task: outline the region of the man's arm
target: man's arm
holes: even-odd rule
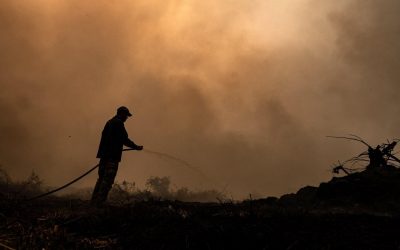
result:
[[[124,145],[133,149],[138,150],[142,150],[143,148],[143,146],[136,145],[134,142],[127,137],[126,137],[124,141]]]
[[[142,150],[143,148],[143,146],[138,145],[133,142],[133,141],[129,139],[128,134],[122,122],[120,125],[120,127],[121,133],[123,137],[123,141],[122,141],[124,145],[133,149],[138,150]]]

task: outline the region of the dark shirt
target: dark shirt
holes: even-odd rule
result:
[[[128,138],[128,134],[124,126],[124,122],[117,116],[115,116],[107,122],[103,130],[101,139],[97,155],[97,157],[106,160],[110,160],[115,162],[119,162],[121,161],[123,146],[124,145],[128,147],[136,149],[138,146],[132,141]]]

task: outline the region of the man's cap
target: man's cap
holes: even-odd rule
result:
[[[123,106],[119,107],[117,110],[117,114],[126,114],[128,116],[132,116],[132,115],[127,107]]]

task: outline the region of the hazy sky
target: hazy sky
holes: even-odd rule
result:
[[[97,163],[96,154],[101,132],[106,121],[113,116],[118,105],[127,105],[135,114],[125,125],[131,138],[148,149],[167,153],[183,159],[209,176],[207,180],[176,162],[141,152],[124,153],[117,179],[135,181],[141,186],[149,176],[169,176],[177,186],[188,186],[193,189],[226,188],[234,198],[243,198],[249,194],[265,196],[293,192],[304,185],[315,185],[330,178],[330,165],[339,160],[344,160],[365,149],[362,145],[346,141],[327,139],[325,135],[343,135],[354,133],[373,144],[400,137],[400,69],[400,2],[396,0],[253,0],[200,1],[190,0],[89,0],[5,0],[0,3],[0,112],[0,164],[16,179],[26,178],[33,168],[50,185],[61,185]],[[93,186],[97,177],[95,173],[77,186]]]

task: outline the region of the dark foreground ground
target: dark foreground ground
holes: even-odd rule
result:
[[[230,203],[187,203],[167,201],[141,201],[128,206],[115,206],[109,205],[102,208],[91,208],[86,201],[50,198],[28,203],[17,204],[2,200],[1,215],[0,243],[16,249],[400,249],[400,217],[392,212],[387,214],[364,211],[355,212],[356,206],[352,209],[338,208],[323,209],[323,204],[315,208],[283,205],[274,199],[248,201],[236,204]]]
[[[392,167],[368,170],[332,180],[317,187],[304,187],[294,194],[288,194],[278,198],[271,197],[258,200],[249,200],[237,203],[227,201],[214,203],[195,203],[149,199],[145,200],[135,200],[117,205],[109,204],[101,208],[91,207],[88,202],[77,199],[47,197],[29,202],[11,196],[5,192],[0,192],[0,243],[6,249],[286,249],[378,249],[400,249],[400,169]]]

